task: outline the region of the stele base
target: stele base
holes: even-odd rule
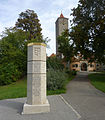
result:
[[[48,101],[47,99],[45,104],[31,105],[25,103],[23,107],[23,111],[22,114],[31,114],[42,113],[46,113],[50,112],[50,105]]]

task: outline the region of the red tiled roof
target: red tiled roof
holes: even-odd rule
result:
[[[56,56],[53,52],[50,56],[51,57],[55,57]]]
[[[63,14],[61,12],[60,18],[64,18]]]

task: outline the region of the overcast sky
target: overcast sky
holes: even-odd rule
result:
[[[71,11],[72,8],[77,6],[78,2],[78,0],[0,0],[0,34],[5,28],[6,27],[13,27],[15,25],[16,21],[19,16],[19,14],[27,9],[29,9],[34,10],[37,14],[41,24],[42,29],[42,33],[44,36],[45,37],[50,37],[48,38],[52,40],[49,43],[50,47],[51,48],[47,49],[47,54],[50,55],[51,53],[55,53],[56,49],[55,38],[55,23],[56,19],[60,16],[62,10],[63,16],[69,18],[69,20],[71,19],[70,15]]]

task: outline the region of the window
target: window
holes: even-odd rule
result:
[[[72,67],[75,67],[75,64],[73,64]]]
[[[94,67],[94,65],[92,64],[90,64],[90,67]]]
[[[79,64],[73,64],[72,67],[76,67],[77,69],[78,65]]]
[[[78,67],[78,64],[75,64],[75,67]]]
[[[97,64],[97,68],[99,65],[100,64]]]

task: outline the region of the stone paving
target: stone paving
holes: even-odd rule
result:
[[[70,106],[69,106],[62,100],[60,96],[55,95],[53,96],[48,96],[48,99],[50,103],[51,107],[51,111],[48,113],[33,114],[31,115],[21,115],[23,104],[25,102],[26,98],[10,99],[4,100],[0,100],[0,120],[78,120],[78,116],[77,115]]]
[[[88,77],[88,73],[86,72],[79,72],[77,76],[68,84],[67,89],[67,93],[63,95],[62,95],[67,102],[72,105],[73,108],[81,115],[81,119],[79,120],[105,120],[105,93],[102,92],[93,87],[90,83]]]

